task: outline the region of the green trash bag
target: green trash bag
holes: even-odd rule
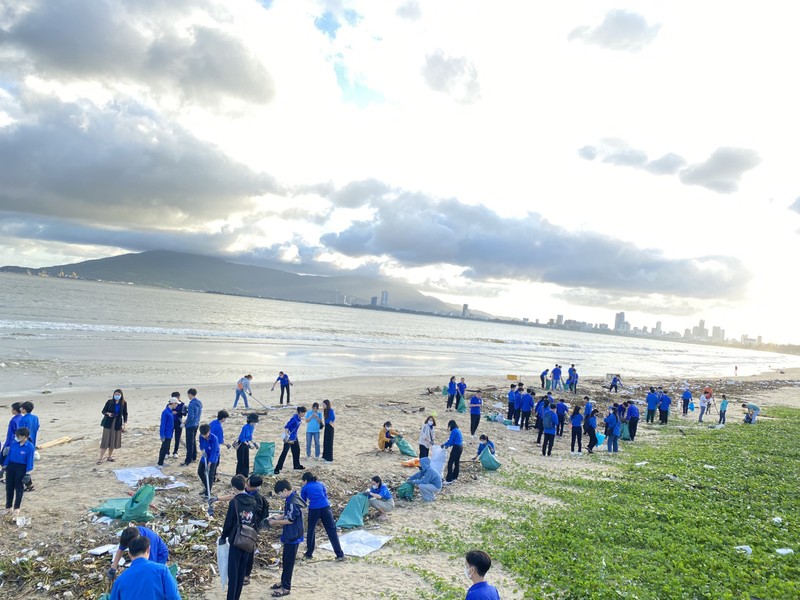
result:
[[[414,493],[414,485],[409,482],[405,482],[397,488],[396,493],[398,497],[402,499],[409,500],[413,499]]]
[[[168,570],[171,576],[177,581],[177,577],[180,570],[179,565],[176,563],[172,563],[168,568]]]
[[[629,441],[631,438],[630,434],[629,425],[626,421],[625,423],[622,423],[621,428],[621,439]]]
[[[417,453],[409,443],[401,436],[397,435],[395,438],[395,443],[401,454],[407,456],[413,457],[417,457]]]
[[[364,518],[367,514],[369,510],[369,498],[363,493],[358,493],[351,498],[336,522],[336,526],[345,529],[360,527],[364,525]]]
[[[501,465],[487,447],[484,449],[479,457],[479,459],[484,469],[489,470],[497,470]]]
[[[446,385],[442,387],[442,395],[445,396],[445,397],[449,395],[448,390],[448,385],[447,387]]]
[[[467,409],[465,401],[463,396],[459,396],[458,399],[456,410],[460,413],[465,413]]]
[[[144,485],[138,489],[136,493],[130,498],[119,498],[106,500],[102,505],[89,509],[92,511],[116,519],[120,519],[124,521],[145,522],[153,519],[154,517],[148,510],[155,496],[155,488],[151,485]]]
[[[274,470],[273,461],[275,450],[275,442],[261,442],[254,460],[253,473],[260,475],[274,475]]]

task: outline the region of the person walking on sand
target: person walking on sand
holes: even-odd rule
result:
[[[114,450],[121,447],[122,436],[128,419],[128,415],[127,404],[121,389],[115,389],[111,399],[107,400],[102,410],[103,416],[101,424],[103,431],[100,447],[100,454],[97,464],[102,464],[106,451],[108,454],[106,460],[109,462],[114,462],[112,455]]]
[[[419,457],[421,458],[429,456],[430,451],[435,442],[435,430],[436,422],[433,415],[429,415],[426,419],[421,429],[419,443]]]
[[[660,425],[667,425],[671,403],[671,399],[667,393],[668,392],[662,392],[659,400],[660,420]]]
[[[556,364],[552,371],[552,384],[551,389],[555,391],[555,390],[559,390],[563,391],[563,384],[561,379],[562,371],[560,365]]]
[[[306,429],[306,456],[309,461],[312,457],[311,452],[312,442],[314,443],[315,453],[314,460],[320,460],[320,433],[321,429],[324,425],[322,414],[320,410],[318,402],[313,402],[311,410],[307,412],[305,417]]]
[[[30,433],[28,428],[23,426],[16,429],[14,441],[2,449],[2,463],[5,469],[6,507],[4,514],[10,513],[12,518],[18,517],[25,488],[25,482],[33,468],[34,461],[35,447],[29,437]]]
[[[460,458],[463,451],[463,436],[455,420],[449,420],[448,425],[450,435],[447,441],[441,445],[442,449],[452,448],[447,463],[447,471],[444,485],[450,485],[458,478],[460,470]]]
[[[283,442],[283,448],[274,470],[275,475],[278,475],[283,468],[285,460],[290,450],[292,452],[293,468],[296,470],[302,470],[306,468],[300,462],[300,449],[297,435],[301,422],[307,410],[303,405],[296,408],[296,414],[291,417],[284,427]]]
[[[294,567],[299,546],[304,540],[302,508],[305,508],[305,504],[298,494],[292,490],[291,483],[283,478],[275,483],[274,490],[284,501],[284,511],[282,517],[278,519],[273,518],[269,520],[271,526],[282,526],[282,532],[280,538],[283,548],[281,561],[282,565],[281,582],[270,586],[273,597],[281,597],[290,595]]]
[[[171,393],[171,398],[176,399],[176,404],[173,410],[174,426],[174,444],[172,456],[173,459],[177,459],[183,428],[183,420],[186,416],[188,412],[187,406],[181,401],[181,396],[179,392],[176,391]]]
[[[435,493],[441,490],[443,485],[440,473],[431,467],[431,457],[425,457],[420,459],[420,464],[419,471],[408,478],[407,482],[411,483],[419,488],[420,494],[424,502],[433,502],[435,499]]]
[[[185,442],[187,451],[185,460],[182,466],[188,466],[197,459],[197,435],[202,415],[202,404],[197,395],[197,389],[191,388],[186,392],[189,400],[185,429],[186,429],[186,438]]]
[[[241,475],[235,475],[231,480],[231,485],[238,492],[229,503],[218,545],[223,546],[230,540],[228,563],[228,584],[226,600],[239,600],[244,583],[247,568],[252,552],[251,552],[234,544],[239,530],[247,531],[244,527],[255,529],[258,525],[257,520],[259,513],[259,507],[254,497],[245,491],[246,483],[245,477]]]
[[[289,405],[290,403],[290,387],[294,385],[290,380],[288,375],[281,370],[271,388],[271,391],[274,391],[275,385],[279,383],[281,392],[280,395],[280,405],[283,405],[284,392],[286,396],[286,404]]]
[[[336,416],[330,400],[326,399],[323,402],[324,437],[323,440],[323,462],[329,463],[333,463],[333,450],[335,427],[335,422]]]
[[[520,428],[524,430],[530,430],[530,417],[534,406],[535,394],[531,388],[527,388],[525,392],[521,397],[520,409],[521,411]]]
[[[718,424],[726,424],[726,414],[728,403],[728,401],[725,394],[722,394],[722,401],[719,407],[719,417]]]
[[[685,418],[688,414],[689,405],[693,398],[691,390],[687,387],[684,391],[681,397],[682,401],[682,414]],[[702,408],[702,401],[701,406]]]
[[[480,423],[481,413],[481,409],[483,402],[480,389],[470,398],[470,417],[471,421],[470,426],[471,437],[474,438],[478,427]]]
[[[307,545],[304,556],[305,560],[311,560],[315,549],[316,535],[316,525],[321,521],[336,556],[336,561],[342,561],[346,559],[339,540],[334,519],[325,485],[317,479],[315,475],[309,472],[305,472],[302,477],[303,485],[300,492],[301,499],[308,505],[308,521],[306,541]]]
[[[253,378],[252,374],[248,374],[238,380],[236,388],[236,393],[233,408],[236,409],[240,397],[244,402],[245,409],[249,409],[248,399],[247,396],[252,396],[250,384]]]
[[[557,434],[559,437],[563,437],[563,433],[566,420],[569,409],[568,405],[565,403],[563,399],[560,399],[556,405],[556,413],[558,417],[558,423]]]
[[[593,449],[597,446],[598,442],[596,433],[597,421],[597,416],[600,412],[596,409],[593,409],[587,418],[585,418],[585,430],[589,438],[589,443],[587,449],[588,454],[593,454]]]

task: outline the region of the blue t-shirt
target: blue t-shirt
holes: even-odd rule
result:
[[[310,410],[306,415],[306,429],[307,433],[319,433],[320,429],[320,424],[318,420],[311,418],[316,415],[322,421],[322,414],[317,410]]]
[[[466,600],[500,600],[499,594],[496,588],[484,581],[473,584],[468,590],[465,599]]]
[[[371,486],[370,491],[371,493],[380,495],[382,500],[391,500],[392,496],[391,492],[385,484],[381,484],[380,487],[375,487]]]
[[[218,439],[214,434],[209,432],[208,440],[201,436],[199,438],[199,445],[202,456],[201,457],[200,462],[204,462],[206,454],[209,456],[209,462],[215,464],[220,462],[220,447]]]
[[[669,396],[665,393],[660,397],[659,404],[662,411],[666,411],[669,410],[671,404],[671,400]]]
[[[288,374],[284,373],[282,376],[278,376],[276,380],[276,382],[280,382],[281,387],[285,387],[289,386],[289,379]]]
[[[216,437],[220,445],[225,445],[224,437],[224,433],[223,429],[222,424],[217,418],[209,423],[210,428],[210,432]]]
[[[470,400],[470,414],[475,415],[475,414],[480,415],[481,411],[482,399],[477,396],[472,396]]]
[[[300,497],[307,502],[309,509],[318,509],[330,507],[330,503],[328,497],[326,488],[323,483],[316,481],[312,482],[307,482],[301,489]]]
[[[479,457],[483,451],[488,447],[491,454],[495,454],[495,444],[490,440],[485,443],[479,443],[476,454]]]
[[[463,396],[465,392],[467,387],[466,383],[458,382],[457,387],[458,393],[462,396]]]
[[[132,598],[139,600],[180,600],[176,579],[171,575],[165,565],[138,558],[132,561],[129,567],[120,574],[114,582],[110,596],[110,600],[126,600]]]
[[[448,440],[441,446],[444,448],[457,445],[459,446],[463,445],[463,437],[460,429],[456,428],[451,431]]]
[[[26,472],[30,472],[33,468],[34,464],[34,459],[35,447],[29,439],[22,445],[15,439],[9,447],[9,452],[2,464],[7,467],[10,463],[22,464],[26,465]]]
[[[654,392],[649,392],[646,397],[647,406],[648,410],[655,410],[658,404],[659,400],[658,395]]]
[[[288,431],[289,437],[287,441],[292,442],[297,440],[297,433],[301,423],[301,418],[299,414],[295,414],[286,424],[284,428]]]
[[[7,434],[5,442],[3,447],[9,446],[15,439],[15,433],[22,416],[21,414],[16,414],[10,419],[7,430]]]
[[[166,564],[169,558],[169,554],[167,546],[157,533],[146,527],[138,526],[137,529],[140,535],[149,539],[150,543],[150,547],[149,560],[155,563]],[[127,548],[120,545],[119,550],[127,550]]]
[[[570,418],[571,426],[574,427],[581,427],[583,420],[583,416],[579,413],[577,414],[573,414]]]
[[[516,396],[516,387],[508,392],[508,404],[514,404]]]
[[[253,424],[247,423],[242,427],[238,441],[242,443],[252,441],[253,437],[254,428]]]
[[[174,416],[169,406],[162,411],[160,425],[160,438],[171,439],[173,436],[175,424],[174,423]]]
[[[638,418],[640,417],[639,408],[632,404],[630,405],[629,405],[626,418],[630,420],[632,418]]]
[[[324,418],[325,424],[326,425],[333,423],[334,423],[335,419],[335,414],[334,409],[330,408],[329,410],[328,408],[328,415]]]
[[[621,430],[620,421],[616,414],[611,413],[603,420],[609,427],[609,435],[619,436]]]

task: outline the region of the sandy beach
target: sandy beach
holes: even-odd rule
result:
[[[99,451],[101,409],[112,390],[34,395],[3,400],[0,411],[10,417],[10,402],[32,400],[41,423],[38,445],[68,435],[73,441],[42,450],[32,475],[37,491],[25,494],[21,513],[32,521],[22,529],[6,521],[0,524],[0,557],[17,556],[30,549],[58,547],[64,555],[85,554],[89,548],[114,542],[119,523],[109,526],[93,523],[89,509],[108,498],[123,497],[132,490],[115,478],[113,468],[152,466],[157,462],[159,416],[171,391],[196,387],[204,406],[202,422],[209,422],[223,407],[232,414],[225,426],[226,441],[237,438],[247,411],[232,409],[234,385],[206,387],[194,381],[168,387],[124,389],[130,416],[121,449],[114,452],[115,462],[95,465]],[[291,393],[294,406],[330,398],[338,415],[333,465],[305,459],[305,428],[301,429],[302,460],[328,487],[336,517],[353,493],[364,490],[371,475],[378,474],[394,488],[414,472],[400,465],[400,453],[377,453],[376,435],[383,422],[389,419],[415,448],[424,418],[433,411],[438,415],[437,443],[446,441],[446,420],[454,417],[466,434],[465,459],[474,456],[477,440],[469,439],[469,416],[445,412],[445,398],[440,394],[427,395],[424,390],[445,384],[447,374],[415,377],[346,378],[320,382],[296,381]],[[429,581],[415,569],[424,568],[451,583],[468,587],[462,573],[463,558],[439,553],[412,551],[406,545],[391,542],[365,559],[336,563],[332,553],[318,549],[312,562],[298,562],[291,598],[356,598],[379,589],[402,594],[414,589],[433,590]],[[468,532],[468,524],[485,517],[488,509],[469,503],[473,499],[502,497],[515,506],[548,500],[518,491],[497,489],[493,482],[499,475],[471,466],[463,469],[457,484],[444,489],[436,503],[400,502],[388,522],[368,521],[371,531],[380,535],[420,537],[443,526]],[[567,467],[589,474],[613,468],[611,456],[570,457],[567,437],[557,438],[552,459],[543,459],[529,432],[513,432],[498,424],[482,421],[478,433],[486,433],[495,441],[503,467],[559,474]],[[760,404],[765,420],[772,405],[800,406],[800,369],[712,381],[687,379],[695,391],[710,382],[718,399],[723,392],[729,397],[728,423],[733,427],[740,426],[742,410],[738,404],[745,401]],[[252,391],[271,411],[254,402],[251,408],[262,415],[254,437],[259,441],[276,441],[294,408],[276,408],[279,396],[256,374]],[[158,493],[152,509],[155,514],[176,503],[194,506],[200,515],[203,509],[195,465],[179,467],[180,460],[168,459],[163,471],[190,487]],[[582,380],[577,399],[586,394],[601,405],[626,399],[643,400],[645,386],[661,385],[670,390],[683,390],[683,381],[626,381],[621,393],[610,395],[600,380]],[[277,532],[267,532],[251,585],[244,588],[243,599],[263,598],[280,571],[266,567],[278,554],[271,546]],[[215,599],[225,598],[217,578],[198,568],[182,585],[183,597]],[[497,402],[504,404],[508,381],[464,375],[470,390],[484,389],[484,414]],[[495,563],[487,577],[504,599],[521,597],[501,564]],[[235,451],[223,449],[216,493],[223,493],[235,468]],[[197,551],[196,563],[214,563],[214,537],[208,536],[208,551]],[[693,426],[697,412],[685,419],[673,410],[670,425]],[[104,570],[91,571],[98,563],[88,563],[74,569],[83,576],[102,576]],[[218,503],[210,528],[221,526],[226,506]],[[288,469],[281,474],[299,488],[301,473]],[[642,425],[637,441],[646,444],[654,431]],[[318,544],[327,540],[323,530],[318,529]],[[270,491],[274,477],[265,479],[265,491]],[[271,509],[280,509],[279,500],[271,498]]]

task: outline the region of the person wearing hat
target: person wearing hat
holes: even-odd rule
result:
[[[246,477],[249,475],[249,450],[252,448],[257,449],[258,445],[253,439],[254,428],[255,424],[259,422],[259,416],[255,413],[248,415],[246,424],[243,426],[238,439],[234,446],[236,446],[237,458],[236,474]]]
[[[174,412],[178,403],[178,398],[172,396],[169,400],[167,405],[161,414],[160,425],[160,433],[161,445],[158,458],[157,466],[161,467],[164,466],[164,460],[169,453],[175,428],[175,421]]]

